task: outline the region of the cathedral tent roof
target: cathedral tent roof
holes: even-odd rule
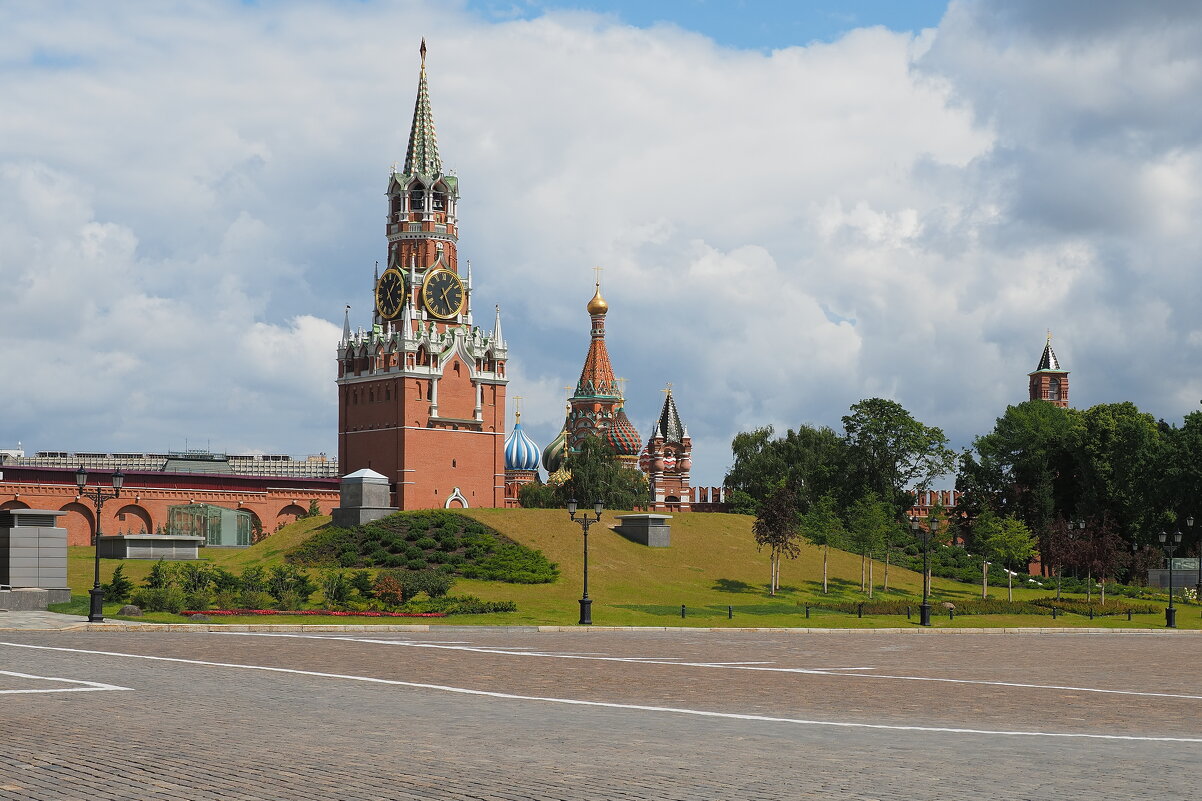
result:
[[[616,398],[620,396],[605,342],[603,323],[595,322],[590,345],[574,397],[597,397]],[[599,284],[596,292],[588,307],[591,316],[603,315],[608,311],[608,306],[600,295]]]

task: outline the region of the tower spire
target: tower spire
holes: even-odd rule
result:
[[[426,72],[426,45],[423,37],[420,50],[421,64],[417,96],[404,168],[404,175],[415,175],[434,176],[440,174],[442,165],[438,155],[435,128],[430,103]]]

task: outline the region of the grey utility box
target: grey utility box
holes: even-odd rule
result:
[[[0,592],[0,608],[45,608],[45,603],[66,601],[71,598],[67,580],[67,530],[56,525],[57,519],[66,513],[59,511],[28,509],[0,510],[0,584],[11,588]]]
[[[616,516],[620,523],[614,530],[631,541],[650,547],[670,547],[670,528],[667,521],[671,519],[671,515],[643,513]]]
[[[380,519],[396,512],[396,508],[390,506],[391,494],[388,478],[378,473],[366,468],[344,476],[340,483],[340,506],[332,511],[332,521],[335,526],[346,528]]]

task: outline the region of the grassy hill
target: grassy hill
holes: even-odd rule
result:
[[[590,592],[594,623],[602,625],[804,626],[801,604],[860,600],[860,556],[832,549],[829,558],[830,595],[821,595],[822,550],[805,544],[798,559],[782,562],[781,591],[774,599],[766,591],[769,572],[768,553],[757,551],[751,532],[750,516],[695,513],[676,515],[671,521],[671,548],[650,548],[630,542],[612,530],[615,512],[607,512],[589,535]],[[562,571],[557,582],[528,586],[460,578],[453,592],[493,600],[514,600],[519,612],[454,618],[446,622],[563,625],[576,623],[582,584],[582,530],[561,510],[517,509],[475,509],[462,512],[517,543],[539,550]],[[310,538],[330,518],[314,518],[293,523],[254,547],[237,550],[205,549],[201,552],[212,563],[236,571],[252,565],[268,566],[283,561],[285,554]],[[884,565],[878,561],[872,570],[878,598],[918,598],[922,580],[917,572],[890,567],[888,594],[880,592]],[[1120,625],[1116,618],[1087,622],[1084,618],[1064,617],[1054,624],[1050,619],[999,615],[956,618],[959,625]],[[71,587],[79,594],[91,586],[91,548],[71,548],[69,563]],[[905,617],[879,617],[861,621],[850,615],[816,611],[808,624],[835,626],[905,624]],[[979,599],[980,587],[935,577],[933,584],[934,601]],[[150,561],[125,561],[127,576],[139,583],[152,566]],[[1049,589],[1015,586],[1015,600],[1048,596]],[[1183,611],[1179,621],[1183,626],[1198,627],[1197,614]],[[102,560],[102,581],[107,581],[116,561]],[[1005,587],[990,587],[990,597],[1005,598]],[[685,604],[688,618],[680,620],[680,605]],[[727,620],[727,605],[734,607],[734,619]],[[946,617],[939,617],[936,625],[951,625]],[[1147,617],[1142,623],[1154,627],[1158,622]]]

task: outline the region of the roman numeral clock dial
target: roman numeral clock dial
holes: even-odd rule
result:
[[[380,277],[376,286],[375,297],[377,310],[382,318],[390,320],[395,319],[401,312],[406,297],[405,280],[402,274],[396,268],[389,268]]]
[[[465,296],[463,284],[456,274],[448,270],[440,268],[432,271],[426,276],[422,292],[425,307],[430,314],[442,319],[452,318],[459,314],[464,306]]]

